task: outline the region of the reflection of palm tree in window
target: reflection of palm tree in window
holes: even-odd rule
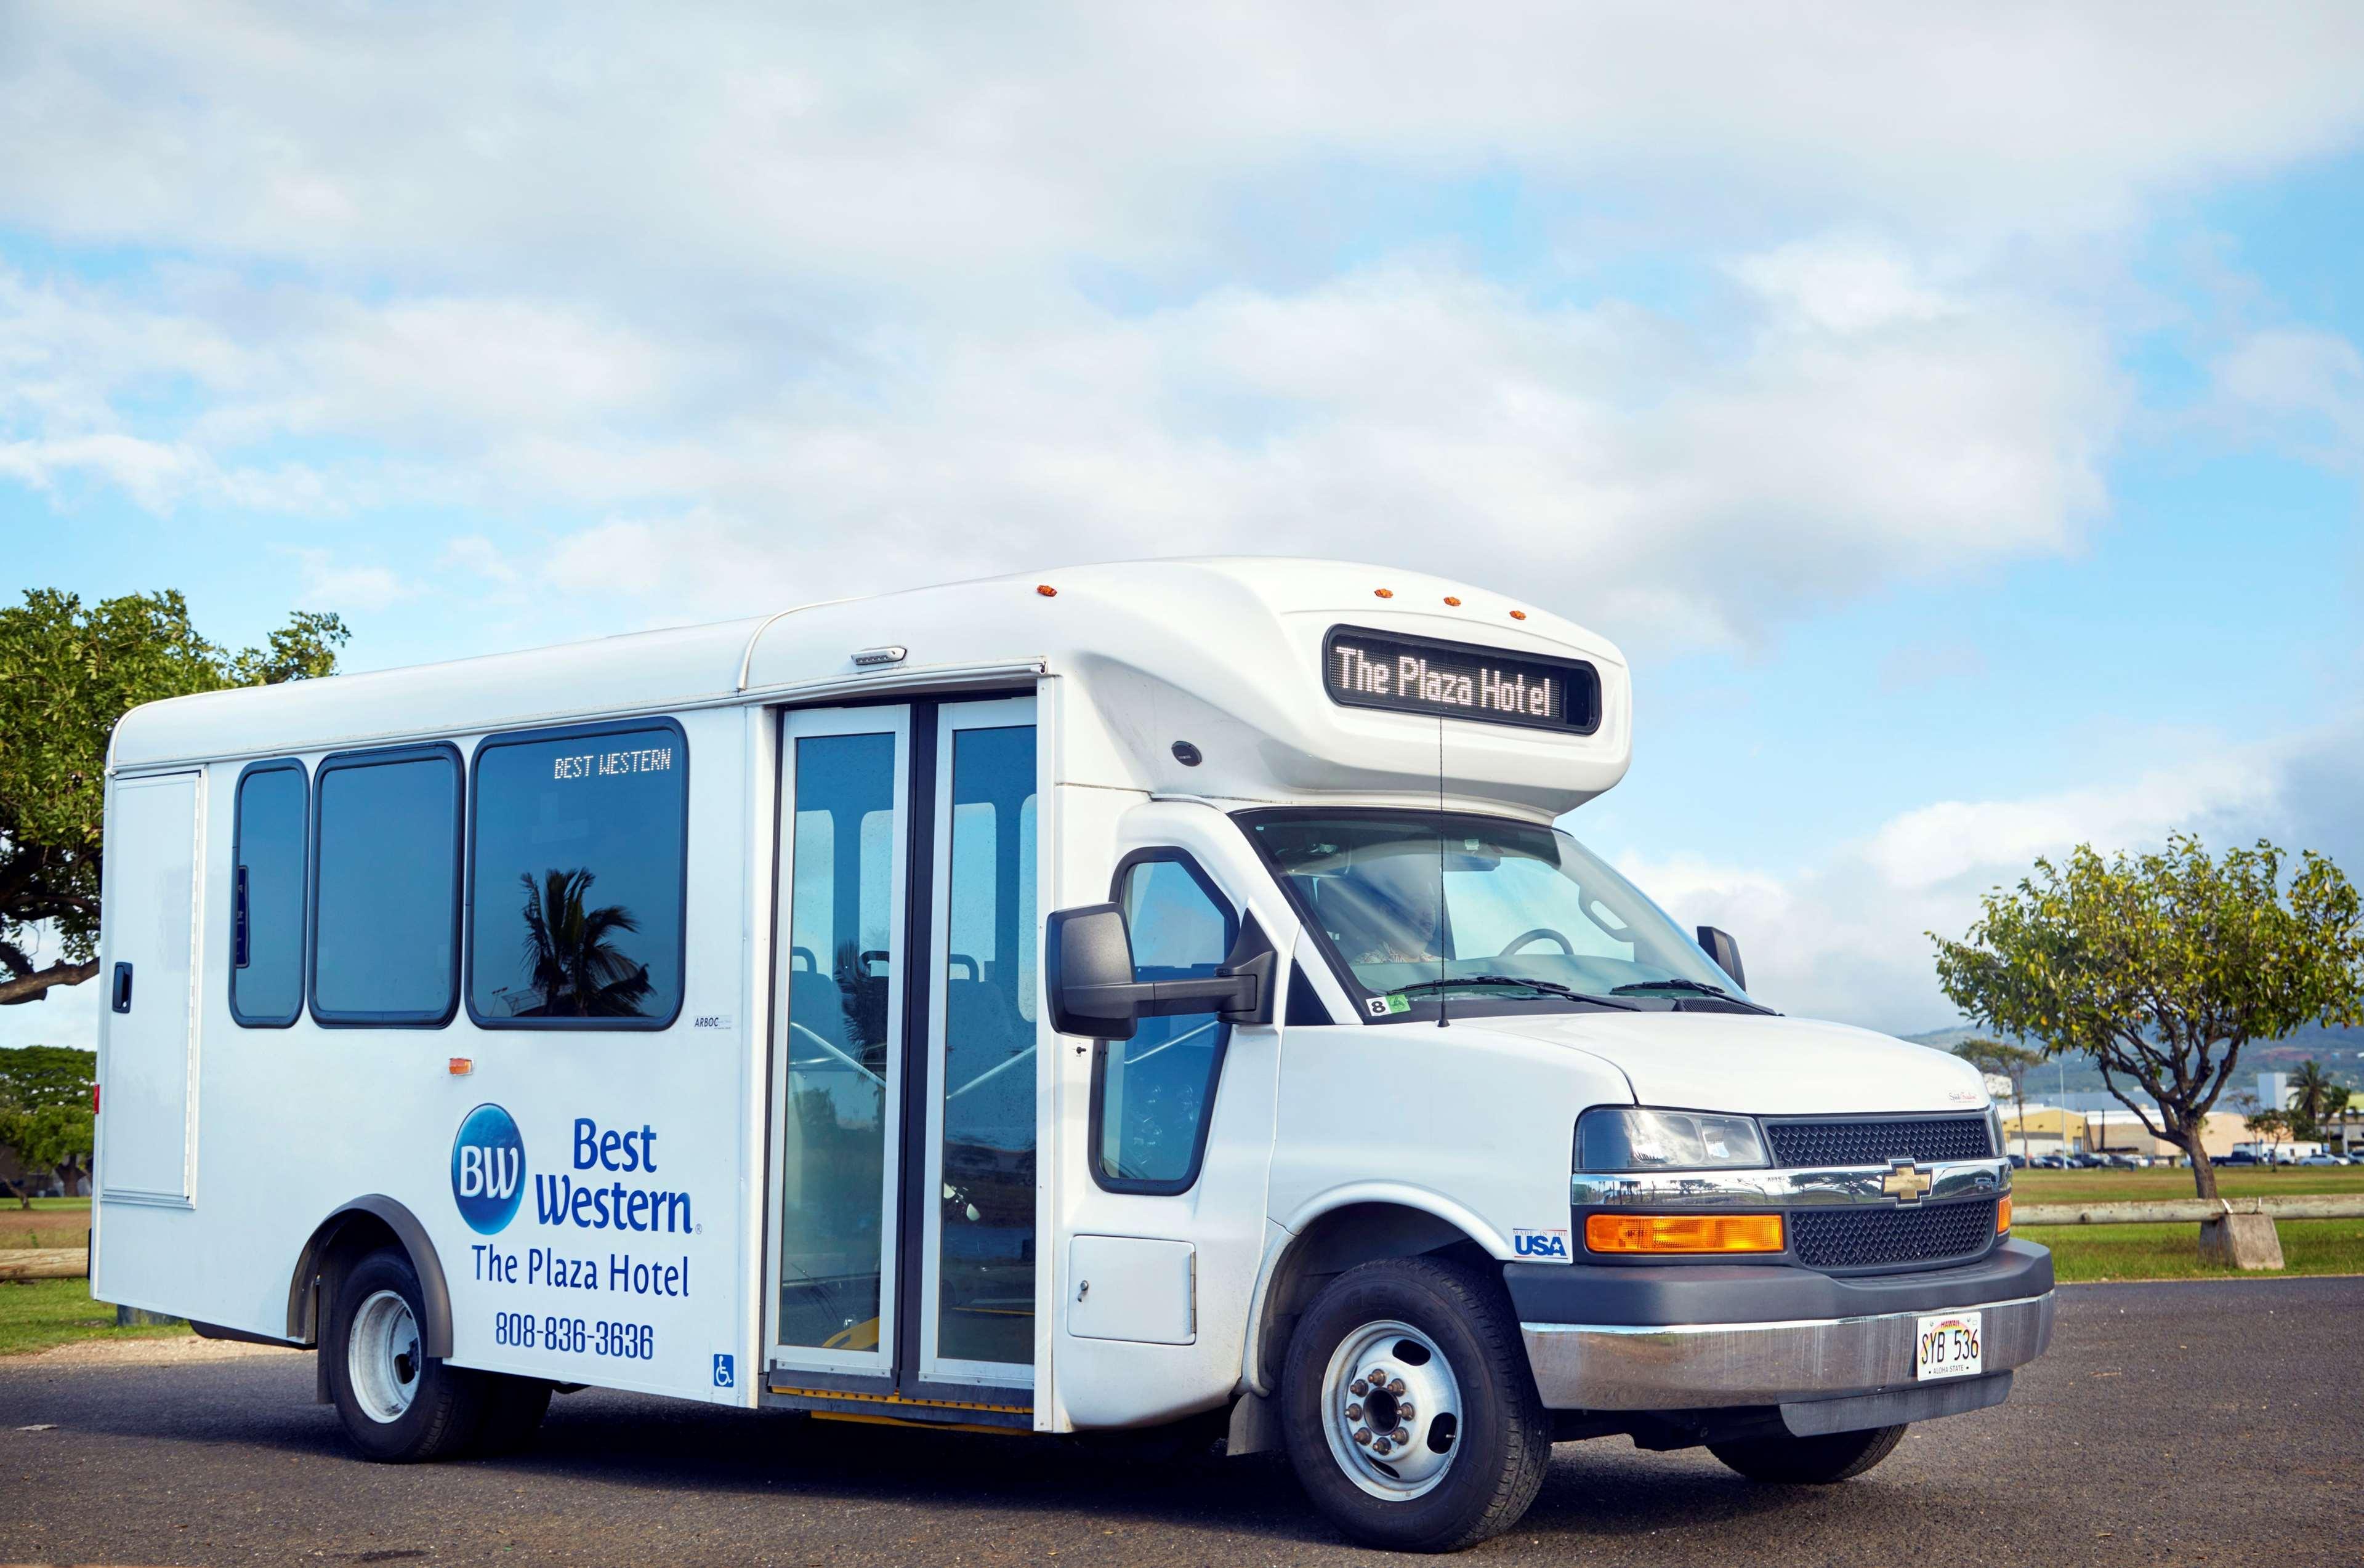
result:
[[[871,973],[871,964],[852,940],[838,943],[834,954],[834,978],[841,995],[840,1000],[846,1033],[843,1041],[869,1070],[883,1073],[885,1066],[888,977]]]
[[[611,940],[619,933],[638,933],[638,920],[621,905],[586,908],[586,895],[597,876],[587,869],[560,870],[547,870],[539,884],[530,872],[519,876],[527,894],[522,913],[527,930],[521,951],[530,987],[542,999],[520,1017],[638,1017],[653,988],[646,966],[631,961]]]

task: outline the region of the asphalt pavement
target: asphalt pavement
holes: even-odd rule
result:
[[[0,1562],[180,1564],[307,1561],[366,1562],[1274,1564],[1388,1560],[1349,1546],[1312,1512],[1276,1458],[1167,1462],[1044,1439],[917,1433],[588,1392],[556,1400],[539,1444],[517,1459],[424,1467],[370,1466],[349,1456],[332,1411],[311,1403],[311,1358],[278,1355],[165,1366],[70,1365],[36,1358],[0,1361]],[[1701,1451],[1650,1454],[1617,1438],[1560,1446],[1540,1497],[1520,1529],[1464,1556],[1468,1562],[1789,1565],[2356,1562],[2364,1552],[2364,1404],[2354,1396],[2354,1341],[2364,1317],[2364,1277],[2067,1286],[2050,1356],[2022,1373],[2006,1406],[1915,1428],[1894,1456],[1868,1476],[1832,1488],[1783,1489],[1745,1483]]]

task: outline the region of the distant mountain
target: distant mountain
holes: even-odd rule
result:
[[[2246,1045],[2229,1094],[2253,1087],[2256,1073],[2293,1072],[2302,1062],[2311,1059],[2321,1062],[2334,1081],[2353,1087],[2364,1087],[2364,1029],[2326,1029],[2311,1026],[2281,1040]],[[2106,1091],[2107,1086],[2090,1055],[2075,1053],[2039,1064],[2030,1074],[2025,1086],[2032,1095]],[[1992,1031],[1968,1027],[1956,1027],[1904,1036],[1910,1041],[1949,1051],[1970,1038],[1991,1035]],[[2040,1049],[2039,1041],[2016,1041]]]

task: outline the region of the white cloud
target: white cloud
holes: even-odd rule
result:
[[[380,565],[339,563],[328,550],[312,548],[285,549],[284,552],[297,559],[303,582],[296,601],[298,608],[351,613],[381,610],[413,595],[417,590],[392,570]]]
[[[880,267],[956,291],[1041,258],[1087,251],[1140,265],[1195,265],[1224,244],[1222,217],[1243,189],[1281,188],[1323,167],[1390,166],[1436,177],[1515,165],[1541,181],[1671,199],[1714,215],[1735,186],[1799,211],[1842,202],[1884,218],[1946,230],[2085,232],[2112,226],[2145,197],[2334,149],[2364,123],[2352,79],[2364,18],[2348,6],[1998,5],[1966,11],[1859,5],[1727,8],[1713,20],[1653,4],[1357,5],[897,8],[541,6],[525,12],[254,5],[195,12],[154,0],[89,1],[12,11],[0,79],[0,214],[47,232],[453,275],[530,261],[573,277],[644,271],[826,276],[857,288]]]
[[[2251,332],[2231,344],[2213,364],[2214,391],[2221,418],[2237,428],[2310,452],[2317,461],[2352,469],[2364,460],[2364,355],[2351,340],[2332,332],[2280,327]]]
[[[766,376],[790,346],[742,333],[663,339],[543,305],[440,298],[384,306],[195,278],[134,306],[160,329],[125,334],[99,292],[13,285],[20,315],[0,329],[61,389],[50,425],[123,423],[115,405],[162,380],[201,388],[206,407],[168,447],[219,467],[330,440],[315,482],[348,501],[572,506],[604,517],[585,535],[556,538],[538,571],[563,586],[661,599],[669,615],[742,611],[821,577],[827,592],[1086,558],[1227,550],[1340,554],[1427,565],[1448,538],[1461,564],[1528,582],[1544,603],[1672,642],[1750,640],[1784,617],[1886,581],[2074,548],[2103,506],[2098,460],[2117,432],[2122,397],[2099,333],[2004,290],[1942,281],[1893,246],[1838,236],[1734,261],[1734,331],[1709,332],[1630,305],[1545,302],[1444,265],[1381,265],[1287,294],[1233,286],[1141,316],[1086,307],[925,334],[876,332],[841,346],[842,373]],[[128,493],[160,510],[196,479],[173,467],[124,478]]]
[[[1740,939],[1753,992],[1785,1011],[1839,1018],[1901,1033],[1945,1026],[1955,1015],[1935,984],[1930,931],[1958,939],[1976,917],[1980,894],[2017,883],[2038,855],[2057,856],[2082,841],[2107,852],[2157,848],[2173,830],[2195,831],[2214,850],[2267,835],[2293,853],[2309,848],[2328,853],[2353,877],[2364,881],[2364,836],[2351,809],[2352,780],[2364,762],[2364,716],[2350,716],[2322,728],[2267,743],[2225,748],[2195,737],[2178,743],[2175,761],[2109,783],[2021,798],[1937,803],[1901,814],[1864,839],[1793,873],[1629,856],[1619,867],[1685,923],[1718,924]]]

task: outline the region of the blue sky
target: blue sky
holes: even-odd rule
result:
[[[2342,781],[2364,760],[2358,483],[2364,464],[2364,20],[2350,7],[1990,7],[1956,18],[1873,7],[1726,13],[1712,29],[1656,6],[1110,9],[802,14],[698,6],[657,28],[630,11],[241,7],[196,18],[166,6],[12,6],[0,20],[0,588],[184,589],[213,636],[254,640],[298,605],[344,613],[359,669],[770,608],[812,597],[1094,558],[1246,549],[1360,557],[1512,585],[1619,639],[1636,662],[1637,760],[1627,784],[1571,824],[1686,917],[1738,931],[1758,990],[1782,1006],[1904,1031],[1946,1024],[1922,931],[1960,929],[1981,890],[2074,841],[2139,849],[2178,827],[2364,854]],[[85,1032],[86,996],[0,1014],[5,1040]]]

